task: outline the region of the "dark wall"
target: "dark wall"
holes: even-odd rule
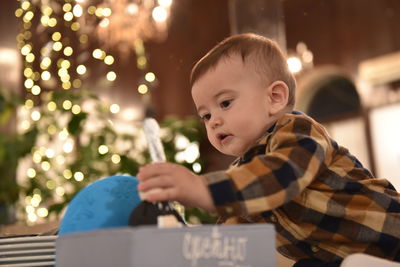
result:
[[[400,1],[396,0],[315,0],[287,0],[283,2],[284,6],[287,45],[289,49],[295,49],[296,44],[300,41],[305,42],[309,48],[314,54],[314,61],[315,65],[334,64],[342,67],[348,71],[350,75],[356,75],[358,63],[363,60],[396,51],[400,50]]]
[[[228,16],[228,0],[197,0],[185,1],[175,1],[172,13],[172,19],[168,39],[163,43],[149,43],[147,47],[150,57],[150,68],[154,70],[159,79],[159,87],[153,92],[153,102],[156,113],[161,117],[171,114],[181,116],[194,115],[194,107],[191,98],[189,84],[189,79],[190,71],[196,61],[218,42],[224,38],[229,36],[230,32]]]
[[[20,89],[18,85],[20,77],[15,73],[20,65],[21,64],[21,60],[15,58],[11,59],[9,55],[4,54],[6,51],[11,52],[13,56],[19,56],[19,51],[16,46],[17,43],[16,38],[19,32],[19,28],[18,19],[15,17],[14,12],[18,6],[18,1],[0,1],[0,48],[2,51],[0,55],[1,59],[0,60],[0,85],[8,89],[6,90],[12,90],[17,93],[21,93]],[[9,12],[5,12],[3,11],[9,10]]]
[[[21,94],[21,89],[19,85],[20,81],[20,76],[18,73],[21,62],[18,57],[19,53],[16,46],[17,43],[16,38],[19,31],[17,20],[14,14],[14,12],[18,5],[17,1],[0,1],[0,67],[0,90],[6,90],[11,91],[17,94]],[[16,126],[15,114],[13,114],[11,118],[5,123],[0,123],[0,135],[4,133],[10,135],[14,133]],[[9,9],[12,12],[2,12]],[[0,91],[0,95],[4,93]]]
[[[228,4],[229,0],[190,0],[174,1],[173,15],[168,38],[163,44],[149,43],[147,47],[150,57],[150,68],[157,74],[159,81],[159,87],[154,90],[153,95],[153,106],[158,119],[168,115],[173,115],[183,117],[190,115],[196,115],[190,92],[189,79],[191,69],[197,60],[198,60],[210,49],[220,41],[230,35],[230,29],[228,11]],[[227,166],[234,158],[222,155],[213,148],[205,139],[201,146],[202,159],[206,162],[206,171],[215,170]]]
[[[394,0],[283,0],[283,7],[285,22],[287,49],[294,50],[298,42],[303,41],[314,54],[314,62],[315,66],[330,64],[340,66],[354,78],[357,73],[357,68],[360,61],[388,53],[400,50],[400,1]],[[153,98],[154,107],[159,117],[173,114],[183,116],[194,113],[188,82],[190,70],[194,63],[215,44],[230,34],[229,16],[228,9],[229,0],[193,0],[191,1],[175,1],[172,13],[173,18],[168,39],[163,44],[149,43],[150,65],[159,77],[160,86],[154,91]]]
[[[18,6],[18,1],[0,1],[0,15],[1,13],[0,20],[0,47],[5,47],[3,46],[15,48],[16,46],[16,36],[19,31],[18,19],[15,17],[14,13]]]

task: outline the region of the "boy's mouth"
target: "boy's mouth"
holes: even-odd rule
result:
[[[229,136],[230,137],[232,136],[228,134],[218,134],[217,137],[218,139],[222,144],[228,141],[229,140]]]

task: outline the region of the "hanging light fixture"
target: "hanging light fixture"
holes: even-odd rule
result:
[[[126,53],[134,50],[138,40],[141,42],[150,40],[159,41],[166,40],[170,18],[170,12],[173,0],[107,0],[94,2],[86,0],[79,0],[76,4],[73,11],[74,16],[78,18],[80,23],[85,26],[84,29],[91,33],[95,33],[101,43],[107,48],[117,49],[122,53]]]

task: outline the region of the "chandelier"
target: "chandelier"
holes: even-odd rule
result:
[[[78,16],[80,22],[88,34],[94,33],[105,48],[117,49],[122,53],[129,53],[133,48],[137,47],[137,41],[141,42],[150,40],[157,41],[163,41],[167,36],[170,19],[170,11],[173,0],[106,0],[100,1],[80,0],[76,0],[76,4],[74,7],[74,11]]]

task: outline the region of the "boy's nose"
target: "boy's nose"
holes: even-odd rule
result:
[[[211,121],[211,127],[214,129],[222,125],[223,121],[222,123],[222,118],[219,116],[214,116]]]

